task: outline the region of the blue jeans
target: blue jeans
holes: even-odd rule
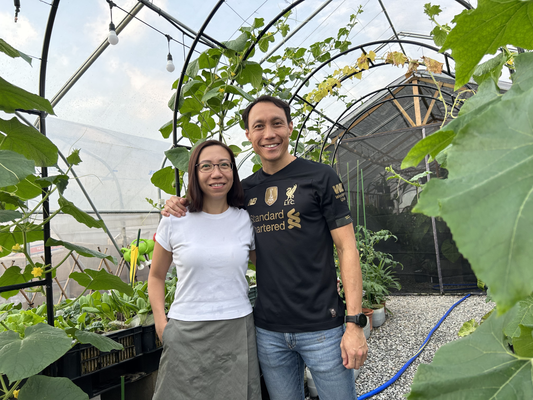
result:
[[[340,345],[345,326],[340,326],[336,328],[321,331],[301,333],[282,333],[265,330],[256,326],[256,334],[259,362],[271,400],[304,400],[304,363],[310,369],[320,400],[357,400],[354,370],[347,369],[343,366]]]

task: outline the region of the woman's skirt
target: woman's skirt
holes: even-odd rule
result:
[[[193,322],[170,319],[163,333],[163,350],[153,400],[261,400],[261,395],[259,370],[253,314],[238,319],[215,321],[197,321]]]

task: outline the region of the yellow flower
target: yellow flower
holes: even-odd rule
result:
[[[235,72],[231,72],[231,76],[235,76],[236,75]]]
[[[20,244],[16,243],[18,244],[16,244],[13,246],[12,247],[12,251],[15,252],[19,252],[21,251],[21,247]]]
[[[14,396],[17,400],[18,398],[18,397],[20,390],[15,390],[13,393]]]
[[[224,88],[220,88],[218,91],[221,93],[224,93],[225,89],[224,91]]]
[[[34,267],[31,273],[35,278],[39,277],[43,275],[44,271],[41,267]]]

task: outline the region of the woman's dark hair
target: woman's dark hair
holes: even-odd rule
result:
[[[242,117],[244,124],[246,130],[249,129],[248,120],[249,114],[251,110],[257,103],[264,102],[270,102],[282,109],[285,113],[288,125],[291,121],[290,107],[288,103],[278,98],[268,95],[262,95],[255,100],[246,107],[242,114]]]
[[[217,140],[209,140],[200,144],[193,149],[190,158],[188,168],[188,183],[187,198],[189,202],[188,212],[200,212],[203,208],[203,195],[198,179],[198,170],[195,165],[200,161],[199,158],[201,151],[205,148],[211,146],[219,146],[223,148],[229,153],[232,165],[233,165],[233,184],[227,195],[228,206],[242,208],[244,203],[244,194],[238,173],[234,155],[231,149],[225,144]]]

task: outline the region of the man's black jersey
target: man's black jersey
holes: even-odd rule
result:
[[[334,328],[342,324],[345,307],[337,292],[336,275],[333,253],[333,241],[330,231],[352,222],[343,186],[333,169],[329,166],[298,158],[272,176],[260,170],[242,182],[245,193],[245,205],[253,224],[256,238],[258,296],[255,305],[254,316],[256,325],[261,328],[281,332],[309,332]]]

